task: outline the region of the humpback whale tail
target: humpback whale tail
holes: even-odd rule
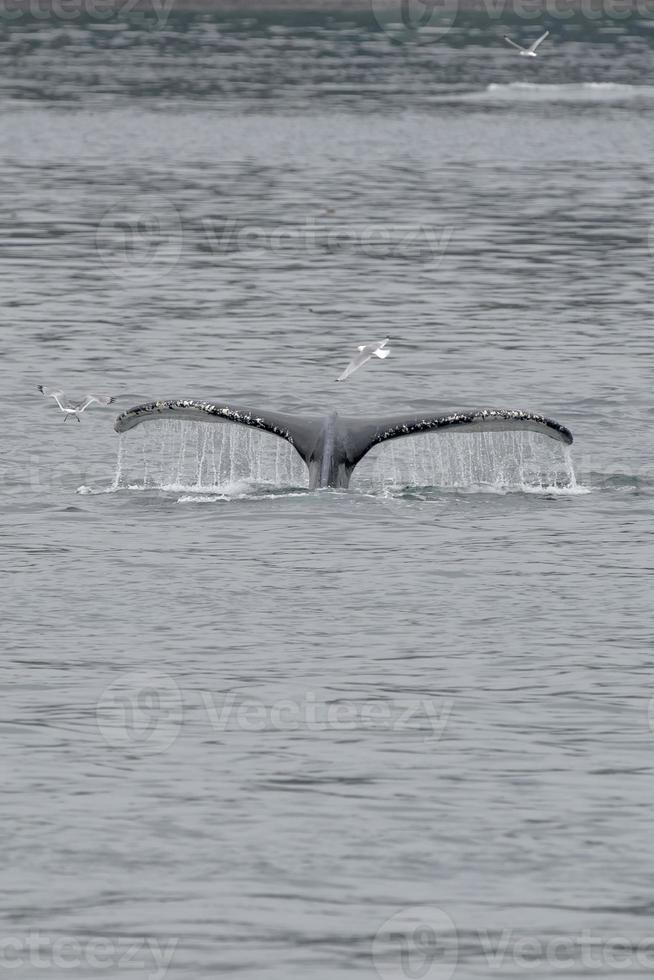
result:
[[[440,415],[430,414],[404,414],[379,418],[360,418],[332,415],[326,417],[294,415],[269,411],[260,411],[217,402],[194,400],[164,400],[137,406],[124,412],[116,419],[114,427],[117,432],[123,433],[145,422],[166,418],[239,425],[266,431],[290,443],[309,469],[309,488],[330,487],[347,488],[355,467],[373,447],[387,441],[428,432],[462,431],[533,431],[568,445],[574,440],[570,431],[560,423],[538,414],[516,410],[486,409]]]

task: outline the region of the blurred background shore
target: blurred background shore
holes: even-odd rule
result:
[[[477,12],[493,21],[509,16],[536,22],[546,17],[561,21],[580,12],[591,21],[609,17],[617,21],[635,15],[645,18],[654,17],[654,0],[409,0],[408,5],[399,0],[126,0],[20,0],[0,0],[0,22],[9,22],[24,12],[44,17],[50,10],[62,18],[73,17],[77,9],[100,8],[109,16],[114,12],[154,7],[164,9],[167,14],[205,12],[219,14],[247,16],[251,15],[338,16],[358,21],[383,17],[387,22],[397,14],[397,21],[417,27],[422,21],[455,11]]]

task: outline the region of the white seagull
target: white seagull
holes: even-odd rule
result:
[[[79,423],[80,421],[79,415],[85,411],[91,404],[95,403],[101,406],[109,406],[115,399],[111,396],[107,396],[87,394],[82,401],[77,403],[68,400],[64,392],[59,390],[57,391],[40,385],[36,387],[44,396],[53,398],[56,402],[60,409],[65,414],[64,423],[72,414]]]
[[[526,57],[537,57],[536,50],[539,46],[549,35],[549,30],[548,30],[527,48],[521,46],[505,35],[504,40],[519,51],[520,55]]]
[[[388,342],[389,338],[385,338],[381,343],[376,343],[358,346],[357,353],[340,376],[336,380],[342,382],[374,356],[383,359],[389,356],[391,349],[385,346]]]

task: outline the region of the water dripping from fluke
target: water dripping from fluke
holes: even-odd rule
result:
[[[181,502],[202,502],[306,492],[309,485],[307,467],[291,444],[266,432],[233,426],[163,419],[120,436],[115,475],[110,490],[153,490],[185,494]],[[444,491],[573,495],[590,492],[577,483],[570,448],[532,432],[424,433],[375,446],[354,469],[351,490],[382,496],[395,496],[415,492],[428,496]]]
[[[470,493],[502,493],[517,492],[556,496],[572,496],[591,492],[577,482],[570,448],[530,432],[477,432],[461,434],[425,434],[376,447],[356,469],[352,483],[354,487],[375,488],[390,495],[430,497],[436,492],[451,491]]]

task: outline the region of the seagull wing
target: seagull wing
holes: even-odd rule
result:
[[[37,388],[44,396],[49,397],[64,397],[64,392],[60,390],[56,390],[42,385],[38,385]]]
[[[373,352],[373,355],[381,359],[387,358],[391,352],[391,349],[386,347],[386,346],[390,338],[385,338],[382,342],[377,345]]]
[[[62,403],[61,398],[65,399],[65,393],[60,390],[56,391],[45,386],[39,385],[36,388],[46,397],[52,397],[62,411],[65,411],[67,406]]]
[[[515,48],[520,51],[522,51],[526,50],[524,47],[516,43],[507,36],[502,37],[507,43]]]
[[[373,355],[375,348],[373,345],[368,345],[363,348],[350,362],[344,371],[336,380],[339,381],[343,381],[367,362]]]
[[[548,30],[535,41],[528,49],[530,52],[535,52],[539,45],[548,37],[550,32]]]
[[[84,399],[77,408],[77,412],[81,413],[92,404],[96,403],[101,406],[109,406],[115,399],[111,396],[97,395],[87,394]]]

